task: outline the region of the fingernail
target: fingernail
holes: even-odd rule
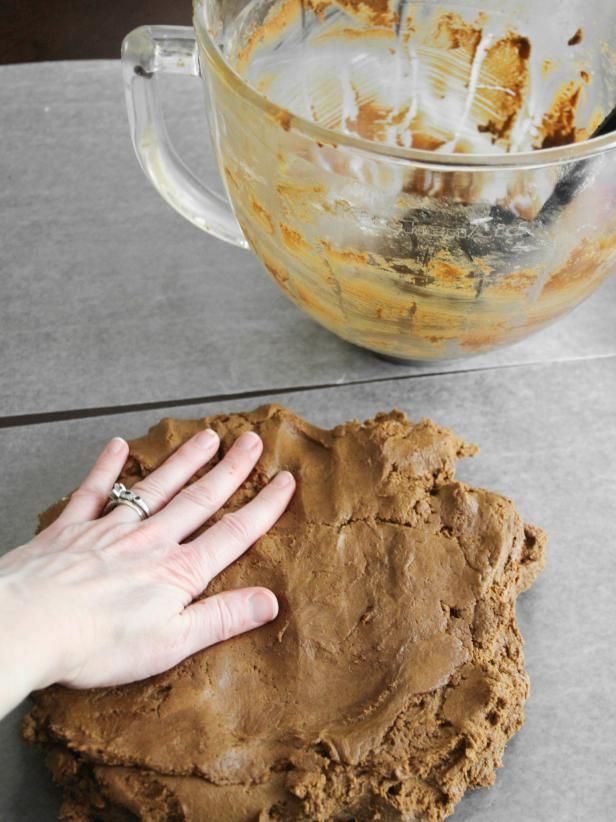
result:
[[[110,442],[108,447],[111,454],[118,454],[125,449],[126,445],[126,441],[122,438],[118,437],[114,437]]]
[[[247,451],[254,449],[258,445],[260,441],[259,437],[256,433],[252,432],[245,432],[240,436],[236,442],[236,446],[238,450]]]
[[[257,591],[250,596],[248,602],[251,616],[254,623],[259,624],[263,624],[274,619],[278,612],[278,604],[275,596],[271,593],[267,593],[264,591]]]
[[[287,471],[280,471],[274,478],[271,482],[271,486],[278,488],[286,487],[293,483],[294,479],[293,475]]]
[[[218,435],[211,429],[207,429],[202,431],[195,435],[194,442],[199,446],[205,448],[210,448],[214,441],[218,439]]]

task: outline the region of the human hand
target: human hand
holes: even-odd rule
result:
[[[236,512],[228,513],[198,537],[184,542],[227,501],[249,474],[262,452],[262,442],[254,432],[244,433],[215,467],[188,487],[184,484],[217,453],[219,437],[210,430],[197,433],[152,473],[133,487],[149,506],[151,516],[141,523],[136,512],[123,504],[102,517],[101,512],[129,453],[126,441],[117,438],[108,443],[85,481],[73,494],[59,518],[29,542],[0,558],[0,716],[34,689],[58,682],[75,688],[123,684],[164,671],[198,650],[273,620],[279,609],[273,592],[258,587],[223,592],[193,603],[216,575],[235,560],[274,524],[291,500],[295,485],[292,475],[282,471],[255,498]]]

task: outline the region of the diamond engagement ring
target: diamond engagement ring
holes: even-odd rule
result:
[[[122,483],[117,482],[114,485],[107,502],[103,510],[102,515],[107,514],[119,505],[125,505],[131,508],[137,512],[141,520],[144,520],[150,516],[150,511],[146,502],[137,494],[131,490],[126,488]]]

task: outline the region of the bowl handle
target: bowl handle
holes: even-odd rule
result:
[[[127,107],[133,144],[142,169],[164,199],[194,225],[223,240],[243,248],[249,248],[227,199],[205,186],[187,167],[176,152],[170,141],[162,114],[157,79],[159,73],[180,74],[197,77],[201,75],[198,54],[198,47],[194,31],[191,27],[169,26],[143,26],[127,34],[122,45],[122,61]]]

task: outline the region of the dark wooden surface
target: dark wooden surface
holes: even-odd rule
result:
[[[111,0],[104,2],[97,0],[6,0],[0,0],[0,64],[45,61],[118,57],[123,36],[138,25],[159,23],[189,25],[192,14],[191,0]]]

